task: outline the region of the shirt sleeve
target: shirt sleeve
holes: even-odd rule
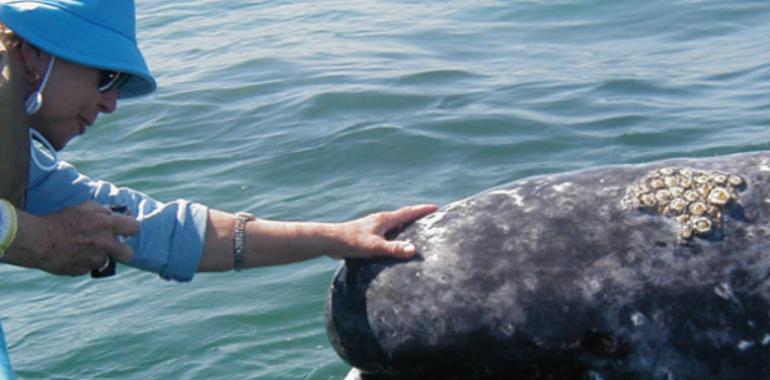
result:
[[[140,232],[126,241],[135,253],[133,259],[127,264],[136,268],[157,273],[164,279],[185,282],[191,280],[196,272],[203,252],[208,215],[208,209],[205,205],[182,199],[166,203],[155,200],[140,192],[99,180],[93,180],[83,175],[67,162],[59,161],[53,170],[47,171],[30,161],[29,186],[27,196],[26,211],[38,215],[46,215],[83,202],[90,199],[104,205],[125,205],[140,223]],[[44,167],[52,164],[54,159],[39,148],[33,146],[33,152]]]

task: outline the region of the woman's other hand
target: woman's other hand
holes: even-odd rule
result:
[[[129,246],[120,242],[117,236],[132,236],[139,232],[139,223],[131,217],[112,213],[110,209],[93,201],[87,201],[78,205],[69,207],[57,213],[40,217],[19,211],[19,227],[17,237],[2,260],[11,264],[40,269],[53,274],[64,275],[81,275],[103,266],[109,257],[122,262],[128,262],[133,256],[133,251]]]

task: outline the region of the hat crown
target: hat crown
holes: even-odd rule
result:
[[[19,3],[21,7],[31,10],[41,5],[46,5],[55,7],[81,18],[85,21],[92,23],[97,26],[110,29],[124,36],[130,40],[136,42],[135,13],[135,7],[134,0],[16,0],[1,1],[10,4]]]

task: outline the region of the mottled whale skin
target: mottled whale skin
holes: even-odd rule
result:
[[[718,158],[677,159],[642,165],[613,166],[523,179],[445,206],[401,231],[396,238],[410,240],[418,246],[419,256],[407,261],[390,260],[346,261],[335,275],[327,302],[327,331],[336,352],[354,368],[347,379],[572,379],[770,379],[770,152],[737,154]],[[744,181],[737,200],[724,207],[720,232],[682,240],[676,220],[658,212],[630,207],[625,202],[630,186],[647,174],[666,166],[738,174]]]

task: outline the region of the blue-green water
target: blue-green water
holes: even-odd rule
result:
[[[339,221],[415,202],[445,203],[518,178],[608,164],[642,162],[670,157],[705,156],[770,149],[770,3],[763,1],[678,0],[674,1],[357,1],[137,1],[139,40],[161,87],[154,97],[121,103],[117,113],[104,117],[62,155],[89,175],[139,189],[163,200],[185,197],[228,211],[249,210],[266,219]],[[338,379],[349,370],[330,347],[325,334],[323,310],[327,289],[337,262],[321,258],[306,263],[234,273],[200,275],[190,284],[165,283],[154,275],[127,268],[111,279],[61,278],[6,266],[0,267],[0,308],[14,364],[23,379]]]

